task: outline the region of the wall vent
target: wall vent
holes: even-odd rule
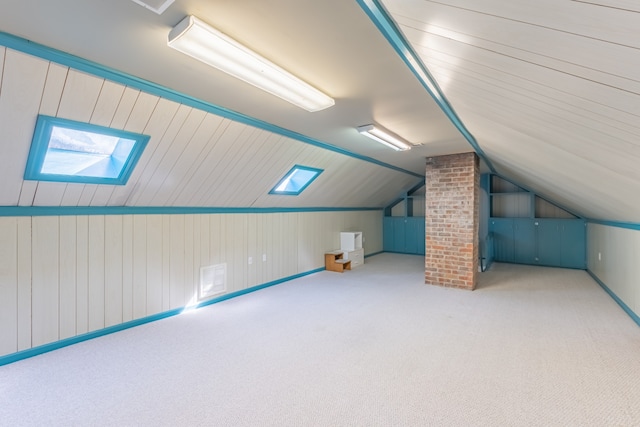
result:
[[[175,0],[132,0],[133,2],[142,6],[158,14],[159,15],[163,13]]]
[[[224,293],[226,292],[226,263],[202,267],[201,266],[200,275],[200,284],[198,292],[198,299],[200,300]]]

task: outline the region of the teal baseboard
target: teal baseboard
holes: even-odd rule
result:
[[[640,325],[640,317],[623,302],[619,297],[598,278],[591,270],[587,269],[587,273],[602,287],[631,318],[639,327]]]
[[[188,307],[183,307],[148,316],[98,330],[35,347],[0,357],[0,366],[9,364],[78,343],[124,330],[162,319],[174,316],[182,313],[186,310],[192,310],[210,305],[279,284],[295,279],[326,270],[322,267],[266,283],[242,290],[226,294],[219,297],[204,301],[194,306]]]

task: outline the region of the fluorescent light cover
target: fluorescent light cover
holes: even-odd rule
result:
[[[402,151],[409,150],[411,146],[400,138],[387,130],[377,125],[370,124],[358,127],[357,129],[360,133],[397,151]]]
[[[310,112],[318,111],[334,105],[335,101],[328,96],[219,31],[193,16],[187,16],[170,31],[168,38],[168,45],[177,50],[285,100]]]

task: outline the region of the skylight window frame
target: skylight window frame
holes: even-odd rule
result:
[[[299,165],[296,164],[281,178],[271,190],[268,194],[277,195],[282,195],[297,196],[303,192],[311,183],[317,179],[324,170],[307,166]],[[279,191],[276,189],[289,179],[297,170],[309,171],[316,173],[309,180],[296,191]]]
[[[150,136],[113,128],[51,116],[38,115],[24,174],[24,180],[93,184],[118,185],[126,185],[149,140]],[[134,140],[133,147],[123,164],[118,175],[113,177],[73,175],[42,172],[49,147],[51,135],[54,127],[58,127],[82,132],[86,132],[130,140]]]

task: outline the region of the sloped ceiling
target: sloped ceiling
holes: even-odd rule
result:
[[[465,0],[428,1],[420,0],[384,0],[384,5],[434,76],[462,120],[470,130],[499,173],[586,217],[638,223],[640,219],[640,8],[637,2],[626,0],[567,1],[547,0],[479,1]]]
[[[160,16],[130,1],[10,0],[3,2],[0,30],[86,59],[201,101],[234,111],[304,136],[422,176],[426,157],[472,150],[467,142],[425,91],[355,0],[277,0],[271,1],[177,0]],[[639,223],[640,214],[638,162],[640,158],[639,50],[640,9],[631,0],[557,1],[385,0],[381,1],[438,82],[452,106],[500,174],[581,215],[596,218]],[[269,131],[245,125],[128,87],[49,64],[15,69],[17,53],[6,48],[0,100],[1,146],[0,177],[4,183],[0,204],[213,206],[382,206],[418,180],[416,176],[318,148]],[[56,114],[144,129],[156,121],[164,125],[150,131],[153,145],[131,185],[121,189],[26,183],[19,179],[36,114],[55,107]],[[167,32],[188,13],[200,17],[336,98],[335,107],[310,114],[166,47]],[[264,193],[296,162],[326,168],[325,174],[299,198],[265,198]],[[408,152],[395,153],[359,135],[354,127],[376,121],[418,145]],[[30,101],[20,98],[20,91],[38,88]],[[109,104],[110,114],[97,108]],[[96,111],[107,116],[93,119]]]

